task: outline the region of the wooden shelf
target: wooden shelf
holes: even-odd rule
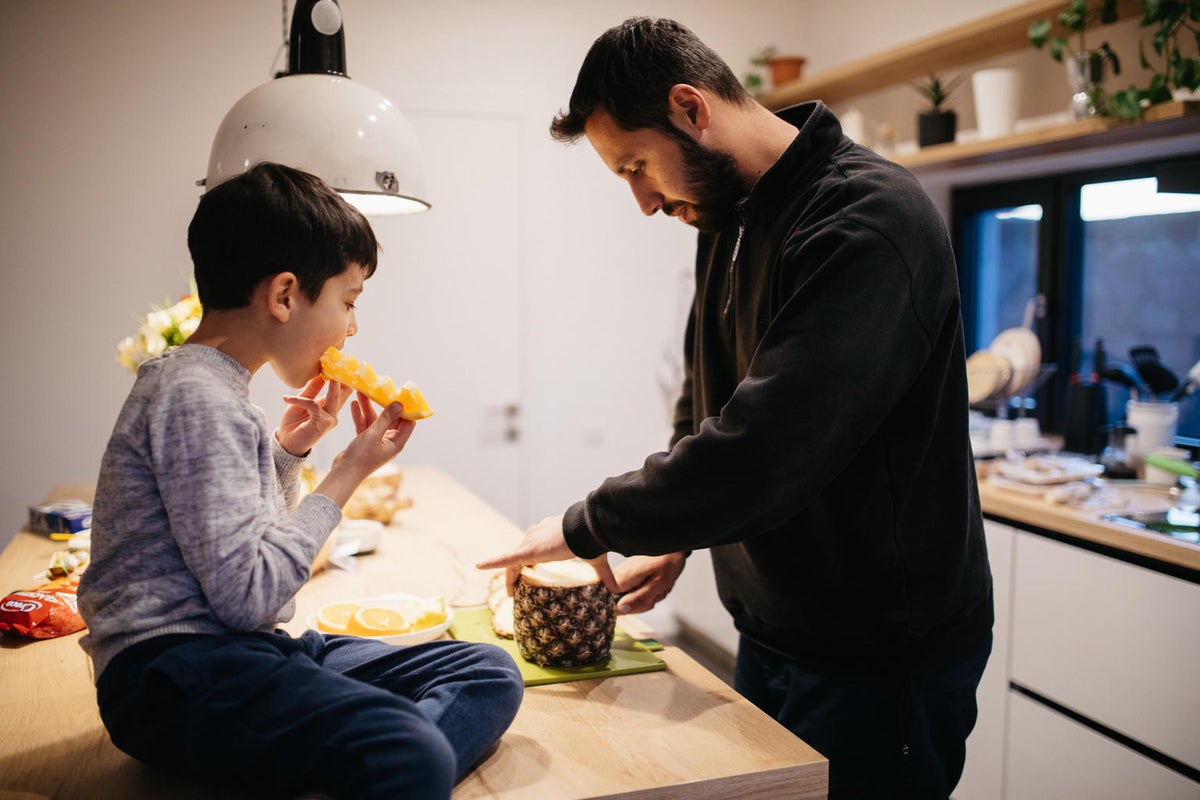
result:
[[[802,79],[786,84],[763,96],[760,101],[769,108],[776,110],[805,100],[820,99],[828,105],[944,70],[969,64],[1029,47],[1028,28],[1033,21],[1044,18],[1054,20],[1055,35],[1063,32],[1057,21],[1057,14],[1066,7],[1066,0],[1033,0],[896,48],[849,63],[807,79]],[[1122,0],[1118,4],[1118,13],[1121,19],[1141,17],[1140,3]]]
[[[1052,35],[1064,33],[1056,18],[1066,5],[1066,0],[1031,0],[980,19],[844,65],[809,78],[787,83],[759,99],[773,111],[805,100],[820,99],[828,105],[936,73],[1031,47],[1028,37],[1028,26],[1037,19],[1054,20]],[[1143,121],[1132,122],[1090,118],[992,139],[932,146],[892,159],[916,172],[966,166],[1200,133],[1200,101],[1164,103],[1148,109]],[[1119,19],[1137,19],[1142,15],[1141,4],[1132,0],[1118,0]]]
[[[992,139],[930,146],[909,154],[893,156],[892,160],[906,167],[915,173],[951,167],[960,167],[1067,152],[1076,152],[1091,148],[1146,141],[1200,132],[1200,101],[1176,102],[1158,104],[1148,109],[1142,121],[1133,122],[1094,117]]]

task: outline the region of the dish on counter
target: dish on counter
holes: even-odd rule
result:
[[[1104,467],[1081,457],[1057,455],[1039,455],[1023,459],[992,461],[989,474],[1008,481],[1035,486],[1044,486],[1071,482],[1101,475]]]
[[[421,597],[410,594],[398,593],[326,603],[306,619],[307,627],[328,635],[353,635],[397,645],[410,645],[431,641],[443,635],[453,622],[454,611],[441,597]],[[372,636],[371,630],[390,631]]]

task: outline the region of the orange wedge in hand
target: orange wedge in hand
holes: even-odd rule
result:
[[[400,416],[412,420],[421,420],[430,417],[434,413],[416,384],[408,382],[397,388],[390,377],[378,375],[375,369],[368,364],[360,362],[351,355],[343,353],[336,348],[330,347],[320,359],[322,373],[327,379],[341,383],[364,394],[378,404],[385,407],[392,402],[399,402],[403,409]]]

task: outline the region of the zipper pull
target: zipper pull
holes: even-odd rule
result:
[[[731,306],[733,294],[733,286],[735,271],[735,267],[739,253],[745,229],[744,224],[739,224],[738,234],[728,268],[727,279],[727,293],[726,300],[722,316],[722,321],[726,323]]]

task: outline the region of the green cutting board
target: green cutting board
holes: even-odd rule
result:
[[[661,670],[666,669],[666,663],[654,654],[642,648],[618,627],[607,660],[575,667],[542,667],[528,661],[521,656],[514,640],[500,637],[492,629],[489,609],[485,607],[472,608],[456,608],[453,621],[447,633],[458,640],[494,644],[508,651],[520,669],[526,686],[532,686]]]

